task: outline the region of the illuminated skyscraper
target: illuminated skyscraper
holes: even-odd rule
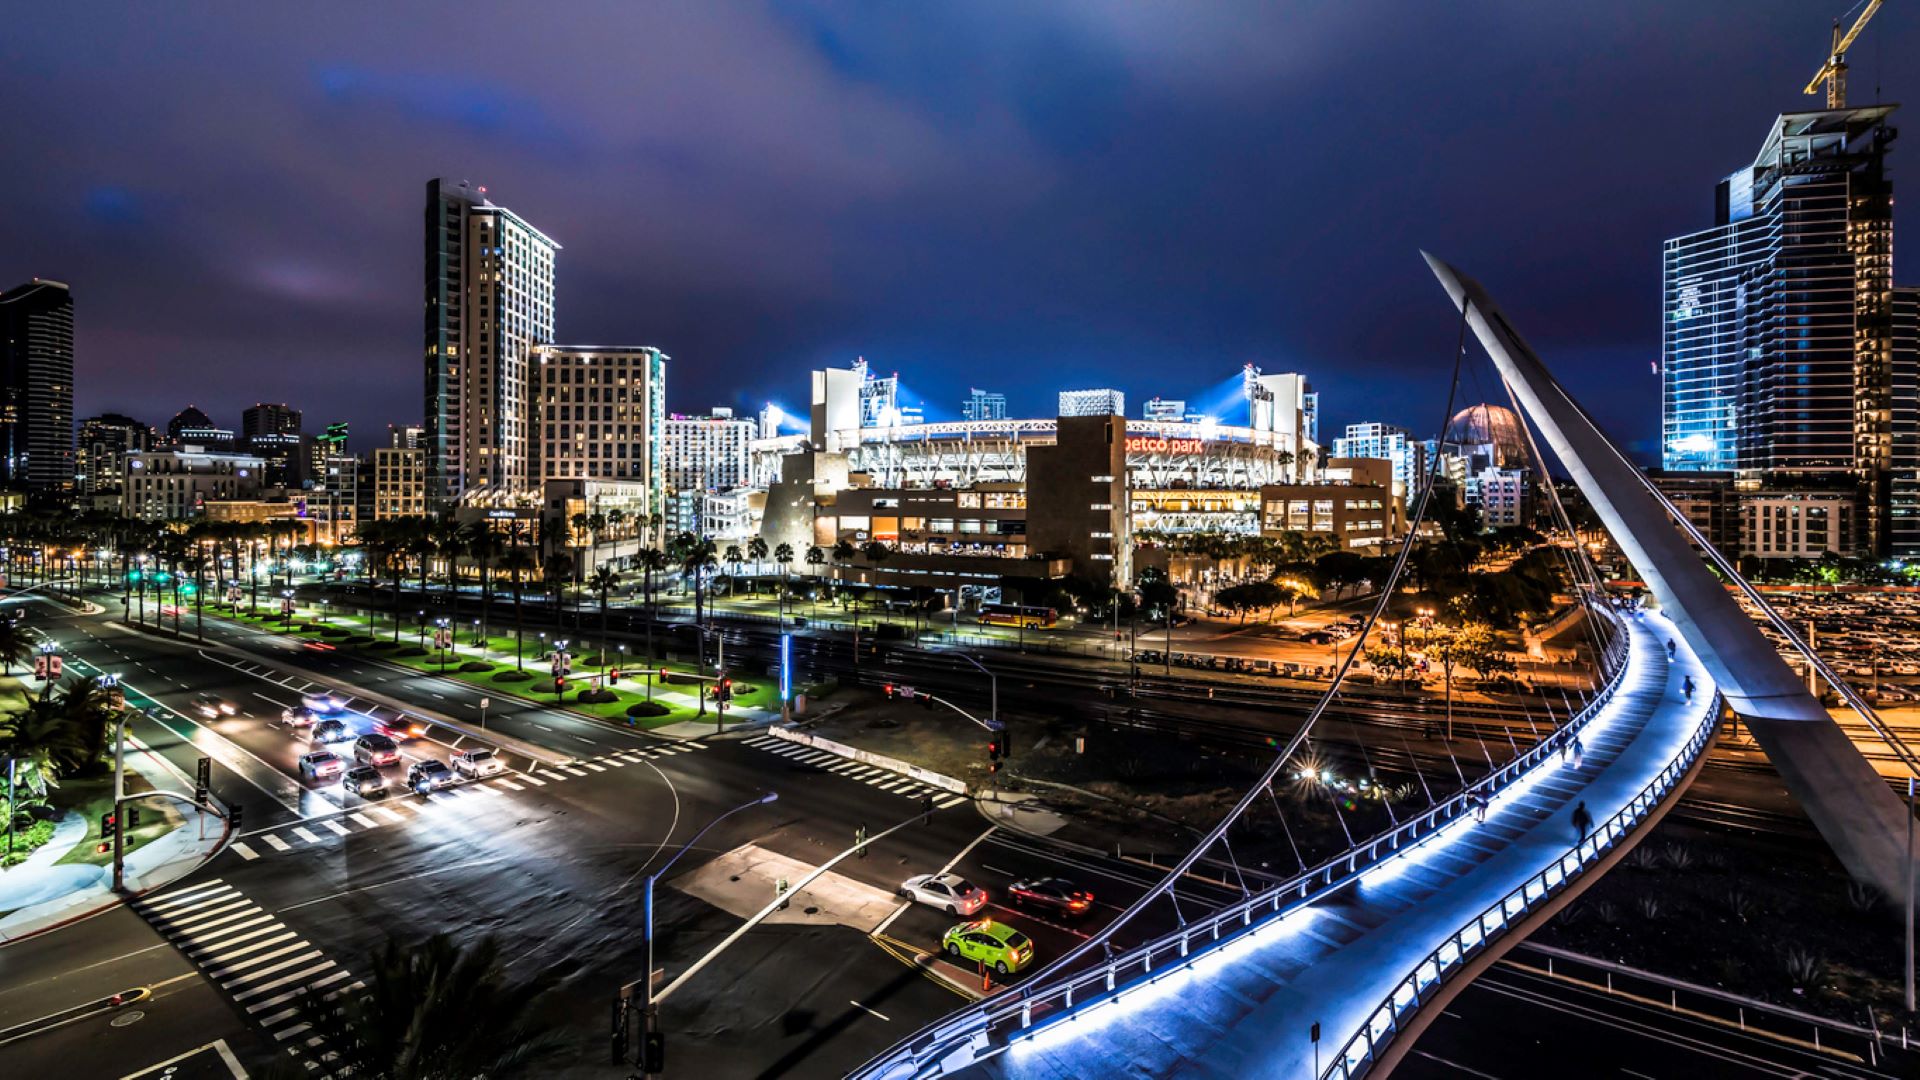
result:
[[[0,484],[14,491],[61,495],[73,491],[75,471],[73,417],[73,306],[68,286],[58,282],[37,279],[0,294]]]
[[[1755,161],[1718,184],[1714,227],[1666,241],[1663,256],[1663,465],[1671,471],[1731,470],[1744,480],[1770,485],[1856,487],[1863,500],[1863,546],[1873,552],[1891,553],[1891,501],[1895,474],[1914,468],[1912,435],[1897,436],[1897,415],[1911,416],[1911,403],[1898,403],[1893,334],[1892,201],[1884,154],[1895,133],[1885,122],[1893,105],[1784,114],[1776,119]]]
[[[532,482],[530,364],[534,347],[554,341],[554,261],[560,246],[515,214],[486,200],[486,188],[438,179],[428,182],[425,218],[425,410],[428,498],[438,508],[475,489],[528,490]]]

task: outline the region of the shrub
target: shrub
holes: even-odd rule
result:
[[[515,670],[504,670],[492,676],[492,681],[500,683],[514,683],[530,681],[535,676],[530,672]]]
[[[1702,857],[1702,865],[1711,872],[1719,873],[1727,871],[1730,867],[1730,861],[1724,852],[1710,848]]]
[[[1721,899],[1729,916],[1743,922],[1751,917],[1756,908],[1756,903],[1752,895],[1740,884],[1736,882],[1728,887],[1722,894]]]
[[[1827,973],[1826,959],[1822,953],[1792,943],[1779,950],[1782,968],[1797,990],[1816,986],[1824,981]]]
[[[395,650],[394,655],[398,657],[404,657],[411,658],[424,656],[428,654],[429,650],[416,645],[406,645]]]
[[[1647,847],[1642,845],[1636,847],[1627,854],[1623,860],[1624,864],[1632,868],[1640,870],[1653,870],[1658,868],[1660,864],[1657,854]]]
[[[1848,903],[1853,909],[1863,914],[1871,913],[1878,905],[1881,895],[1875,887],[1867,883],[1849,880],[1847,888]]]
[[[1675,842],[1664,845],[1662,854],[1667,865],[1675,871],[1685,872],[1695,864],[1695,857],[1690,849],[1686,845]]]
[[[374,650],[385,651],[399,648],[398,643],[391,640],[385,640],[371,641],[369,647]]]
[[[603,690],[589,690],[583,691],[577,695],[576,700],[584,704],[595,704],[612,702],[618,700],[618,695],[613,691],[601,689]]]
[[[322,629],[321,633],[326,637],[335,638],[344,638],[351,635],[352,631],[346,628],[334,626],[329,626]]]
[[[1620,912],[1617,906],[1609,901],[1602,900],[1597,902],[1593,905],[1593,915],[1601,924],[1609,926],[1617,925],[1620,920]]]
[[[1641,894],[1635,898],[1634,907],[1641,916],[1649,920],[1657,920],[1665,913],[1666,905],[1662,898],[1651,892]]]
[[[370,635],[362,634],[354,634],[344,639],[344,643],[355,645],[366,645],[372,643],[374,639]]]
[[[627,716],[639,718],[648,718],[669,715],[670,709],[661,703],[641,701],[629,706],[626,711]]]
[[[482,673],[494,670],[492,664],[479,661],[467,661],[459,666],[458,670],[467,673]]]

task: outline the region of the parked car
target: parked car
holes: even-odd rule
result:
[[[303,706],[284,708],[280,716],[283,724],[290,727],[307,727],[312,725],[320,719],[317,714]]]
[[[957,961],[965,960],[983,963],[1002,975],[1018,971],[1031,963],[1034,953],[1033,944],[1027,936],[1008,925],[991,920],[983,920],[955,925],[943,936],[943,949],[950,958]]]
[[[422,737],[427,732],[427,723],[422,719],[402,714],[390,719],[375,718],[373,724],[375,731],[397,741],[402,741]]]
[[[341,719],[328,719],[314,723],[309,734],[312,742],[324,745],[348,741],[353,738],[353,733]]]
[[[1058,876],[1015,882],[1007,894],[1013,903],[1023,908],[1069,917],[1079,917],[1092,908],[1094,897],[1092,893],[1076,888],[1073,882]]]
[[[453,783],[456,777],[452,770],[444,763],[436,759],[426,759],[412,765],[407,772],[407,784],[415,792],[423,795]]]
[[[476,779],[500,774],[506,771],[506,765],[491,748],[475,748],[477,749],[455,750],[450,755],[449,762],[452,769],[456,774]]]
[[[371,765],[358,765],[346,772],[343,781],[343,786],[346,790],[363,797],[384,794],[388,789],[387,779],[379,769]]]
[[[237,706],[232,702],[215,694],[204,693],[196,696],[192,703],[192,709],[205,718],[216,719],[222,716],[233,716],[237,714]]]
[[[955,873],[917,875],[903,882],[898,891],[900,895],[910,900],[937,908],[951,915],[972,915],[984,907],[988,899],[988,893]]]
[[[329,781],[341,776],[346,767],[343,759],[330,751],[322,750],[308,753],[300,757],[299,764],[302,777],[310,781]]]
[[[392,739],[382,734],[374,733],[361,736],[354,741],[354,754],[355,760],[365,765],[380,766],[392,765],[398,762],[399,758],[397,746]]]

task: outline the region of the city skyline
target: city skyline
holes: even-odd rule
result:
[[[1002,367],[1010,414],[1028,414],[1061,386],[1110,384],[1136,398],[1193,393],[1164,370],[1302,370],[1328,395],[1331,427],[1377,419],[1428,429],[1415,405],[1446,347],[1443,321],[1403,313],[1422,285],[1411,239],[1471,256],[1535,235],[1554,244],[1515,251],[1523,267],[1584,266],[1584,275],[1515,273],[1513,303],[1536,312],[1602,421],[1649,460],[1657,432],[1658,280],[1643,252],[1709,214],[1701,183],[1741,165],[1768,114],[1812,105],[1796,91],[1823,43],[1823,17],[1800,9],[1668,12],[1649,4],[1599,28],[1555,12],[1488,34],[1494,11],[1398,18],[1382,33],[1361,13],[1279,18],[1293,49],[1273,65],[1233,40],[1254,16],[1220,14],[1159,34],[1152,14],[1058,13],[857,21],[830,13],[654,15],[638,29],[699,39],[727,35],[728,56],[759,62],[756,79],[709,104],[731,120],[742,103],[783,100],[784,130],[759,121],[688,128],[604,108],[585,65],[563,79],[477,78],[420,68],[402,47],[428,31],[405,15],[378,41],[320,26],[285,35],[269,12],[214,29],[179,20],[89,28],[91,45],[125,55],[118,79],[63,64],[62,27],[24,15],[4,53],[37,80],[16,95],[44,106],[9,118],[16,140],[57,148],[99,110],[123,111],[131,139],[48,156],[51,167],[1,182],[21,215],[6,272],[69,281],[83,300],[76,415],[137,411],[190,362],[209,379],[189,397],[223,415],[257,399],[285,399],[367,431],[416,421],[418,183],[438,173],[486,184],[563,244],[561,340],[642,341],[683,359],[673,407],[715,402],[755,411],[812,367],[867,356],[878,368],[925,372],[915,389],[938,415],[957,410],[971,380]],[[297,41],[271,76],[209,64],[169,79],[156,44],[199,29],[209,55],[237,54],[250,34]],[[1878,59],[1911,50],[1915,21],[1895,7],[1853,57],[1853,100],[1900,100],[1904,73]],[[1284,167],[1260,147],[1306,132],[1365,174],[1359,186]],[[808,162],[778,199],[739,171],[741,157],[798,138]],[[913,70],[907,59],[934,34],[979,42],[978,60]],[[232,151],[265,183],[244,190],[198,173],[193,160]],[[525,28],[555,51],[602,57],[568,19]],[[997,179],[978,192],[950,191],[943,162],[972,153]],[[1617,174],[1609,146],[1629,126],[1663,149]],[[1336,122],[1294,104],[1330,81],[1350,113]],[[1480,161],[1506,158],[1509,129],[1529,130],[1526,165],[1489,176]],[[232,100],[245,75],[250,100],[215,132],[193,118]],[[1547,70],[1568,94],[1599,103],[1568,116],[1540,93]],[[295,189],[314,214],[269,214],[265,193]],[[1484,49],[1490,78],[1462,84],[1440,78]],[[1151,151],[1174,164],[1117,172],[1116,156]],[[712,75],[660,70],[693,96]],[[1079,79],[1045,71],[1052,52],[1072,58]],[[1595,49],[1592,34],[1632,36],[1633,48]],[[269,119],[299,136],[247,140]],[[1436,35],[1462,44],[1442,61],[1429,46]],[[151,259],[171,267],[165,276],[134,272]]]

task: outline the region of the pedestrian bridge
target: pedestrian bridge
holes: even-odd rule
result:
[[[889,1079],[957,1075],[1033,1080],[1133,1076],[1358,1076],[1406,1047],[1396,1041],[1417,1011],[1492,956],[1489,947],[1551,915],[1576,885],[1624,851],[1624,842],[1652,823],[1690,777],[1715,729],[1721,703],[1705,670],[1664,617],[1649,614],[1620,617],[1621,662],[1601,694],[1556,733],[1459,796],[1334,860],[1152,942],[988,998],[897,1045],[855,1075]],[[1573,810],[1583,802],[1595,823],[1577,842]],[[1489,800],[1484,823],[1472,812],[1471,793]],[[1698,687],[1691,701],[1683,690],[1689,675]],[[1585,752],[1576,764],[1574,740]]]

